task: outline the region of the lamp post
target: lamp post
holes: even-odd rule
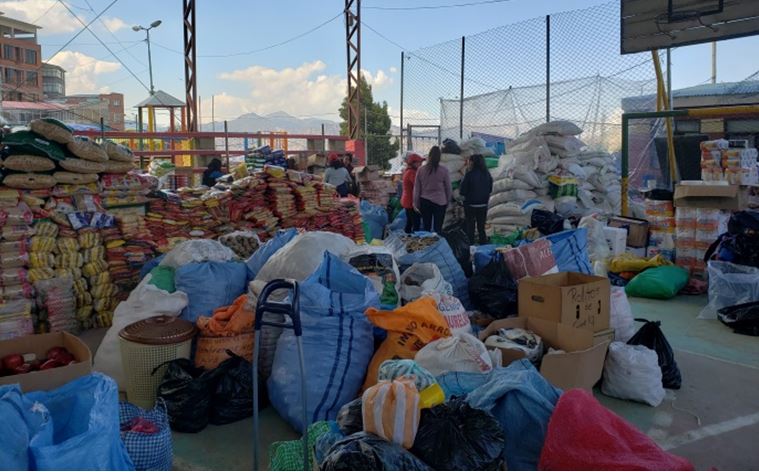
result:
[[[150,83],[150,95],[154,95],[154,89],[152,67],[152,62],[150,42],[150,30],[159,26],[163,22],[160,20],[156,20],[151,23],[149,27],[145,27],[138,25],[133,26],[132,29],[137,32],[144,30],[146,33],[146,38],[148,50],[149,69]]]

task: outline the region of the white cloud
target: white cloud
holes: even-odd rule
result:
[[[87,93],[93,93],[104,88],[97,85],[98,76],[118,71],[121,67],[120,63],[99,60],[91,56],[75,51],[63,51],[53,57],[50,62],[63,68],[66,70],[66,90],[67,94]]]
[[[391,66],[389,69],[390,73],[392,73],[394,74],[398,72],[398,70],[395,66]]]
[[[121,19],[117,17],[107,18],[103,19],[103,22],[106,26],[111,32],[115,32],[129,27],[129,25]]]
[[[41,36],[65,33],[72,33],[78,31],[82,28],[82,24],[70,14],[68,10],[56,0],[2,0],[0,4],[0,11],[4,12],[6,17],[36,24],[42,28],[39,32]],[[121,19],[113,17],[103,21],[114,31],[128,26]],[[88,12],[73,10],[85,23],[95,14]]]
[[[393,82],[392,78],[385,73],[381,68],[376,73],[372,74],[369,70],[361,70],[362,75],[369,84],[375,89],[380,88],[386,85],[392,84]]]

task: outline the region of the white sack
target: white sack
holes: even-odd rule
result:
[[[158,265],[171,267],[175,269],[190,263],[211,261],[220,262],[226,262],[236,258],[236,254],[229,248],[220,243],[219,241],[206,239],[199,239],[195,240],[190,240],[180,243],[170,251],[166,255]]]
[[[462,372],[485,373],[489,372],[493,369],[492,360],[485,345],[477,338],[468,334],[459,334],[450,337],[439,339],[428,344],[417,353],[414,359],[420,366],[426,369],[435,376],[448,372]]]
[[[315,232],[308,232],[298,235],[273,255],[264,265],[256,276],[256,280],[266,282],[280,278],[288,278],[302,281],[317,269],[322,262],[324,252],[328,251],[340,258],[356,248],[356,244],[350,239],[342,235],[330,232],[317,231]]]
[[[418,299],[425,293],[441,293],[449,295],[453,295],[452,285],[444,279],[437,265],[433,263],[413,263],[401,276],[401,298],[406,302],[412,301]]]
[[[662,373],[658,363],[658,357],[655,351],[641,345],[628,345],[624,343],[615,341],[610,344],[603,372],[602,392],[606,395],[622,399],[638,401],[656,407],[662,402],[665,396],[665,391],[662,385]]]

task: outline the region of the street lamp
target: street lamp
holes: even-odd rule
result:
[[[152,63],[150,43],[150,30],[159,26],[163,22],[160,20],[155,20],[146,28],[140,25],[136,25],[132,27],[133,31],[138,32],[143,30],[146,31],[146,38],[148,50],[149,69],[150,83],[150,95],[154,95],[154,89],[152,67]]]

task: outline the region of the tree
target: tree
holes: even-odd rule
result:
[[[377,103],[373,102],[372,88],[362,76],[360,80],[360,108],[359,139],[368,139],[367,145],[368,151],[367,164],[374,164],[386,168],[389,160],[397,155],[399,143],[390,135],[391,125],[391,120],[389,115],[387,102]],[[340,127],[341,135],[345,136],[349,135],[347,122],[349,113],[347,97],[343,100],[340,110],[340,116],[342,120]],[[365,137],[365,119],[368,137]]]

